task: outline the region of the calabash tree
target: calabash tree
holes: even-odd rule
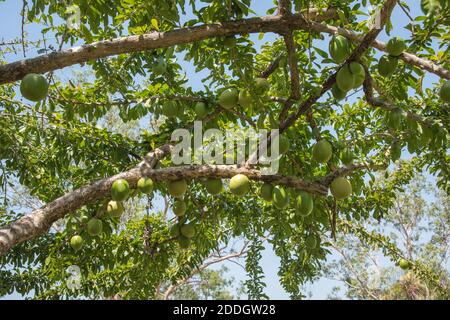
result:
[[[326,240],[340,232],[353,232],[358,236],[380,242],[394,261],[407,260],[408,268],[446,294],[431,269],[410,259],[357,223],[360,219],[381,219],[394,202],[395,192],[412,179],[413,171],[426,169],[437,177],[438,187],[449,193],[448,141],[450,80],[448,38],[448,1],[422,1],[423,16],[415,17],[407,27],[413,32],[408,40],[394,37],[396,25],[390,18],[396,5],[410,15],[407,3],[391,0],[369,1],[374,9],[372,19],[362,20],[358,14],[367,1],[278,1],[266,16],[253,17],[251,0],[171,1],[72,1],[70,10],[80,11],[77,29],[58,19],[73,14],[62,1],[38,0],[25,4],[23,15],[42,26],[42,32],[59,38],[60,48],[42,48],[37,56],[0,65],[1,177],[5,199],[19,186],[44,205],[21,213],[6,200],[0,217],[1,293],[33,293],[37,298],[90,297],[159,298],[164,291],[192,274],[213,253],[238,238],[245,244],[248,297],[264,298],[263,272],[258,261],[267,242],[281,260],[278,274],[283,288],[295,298],[301,297],[301,286],[318,274],[331,246]],[[277,174],[263,174],[261,166],[255,163],[174,165],[170,157],[175,144],[170,138],[173,130],[183,128],[192,131],[194,120],[201,121],[205,129],[214,128],[225,131],[235,128],[279,129],[280,167]],[[139,121],[143,130],[135,137],[99,125],[114,107],[123,122]],[[206,74],[204,91],[194,90],[177,60],[181,57]],[[92,72],[90,77],[59,81],[58,70],[81,64]],[[249,34],[274,33],[276,38],[256,49]],[[75,289],[67,279],[67,268],[76,265],[81,273],[80,282]],[[158,197],[168,198],[173,215],[154,209]],[[438,79],[434,87],[423,89],[422,80],[430,73]],[[412,158],[407,164],[392,166],[407,150]],[[382,186],[373,183],[376,172],[385,175],[388,182]],[[386,43],[376,39],[384,30],[392,38]],[[328,53],[318,45],[329,41]],[[192,12],[186,22],[186,11]]]

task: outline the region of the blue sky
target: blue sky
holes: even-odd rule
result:
[[[15,0],[8,0],[5,2],[0,2],[0,30],[2,30],[0,37],[0,41],[5,41],[20,37],[21,31],[20,13],[22,2]],[[273,299],[279,299],[288,298],[288,296],[284,291],[279,284],[277,275],[279,260],[268,247],[264,252],[262,262],[262,266],[266,275],[267,286],[266,293]],[[393,15],[392,20],[396,28],[392,32],[392,36],[400,36],[404,38],[410,38],[409,31],[403,27],[409,22],[407,17],[397,5]],[[183,61],[179,61],[187,75],[189,80],[189,85],[198,90],[202,89],[203,85],[200,80],[206,76],[206,71],[196,74],[192,65]],[[337,284],[327,280],[322,280],[312,286],[313,298],[322,299],[326,297],[332,286]],[[274,6],[273,0],[260,0],[252,2],[255,3],[252,8],[258,15],[266,15],[266,11]],[[43,26],[33,25],[26,25],[27,40],[35,41],[42,38],[40,31]],[[245,280],[245,272],[239,267],[232,263],[225,263],[230,270],[230,275],[239,280]],[[79,66],[73,66],[62,70],[58,70],[55,74],[62,79],[69,79],[73,71],[81,70]],[[257,50],[265,41],[273,41],[276,35],[270,34],[266,34],[262,40],[258,40],[258,33],[251,36]],[[412,16],[422,15],[417,0],[406,0],[412,10]],[[15,54],[7,54],[5,59],[9,62],[22,59],[24,55],[20,51]],[[428,75],[425,79],[424,86],[431,86],[439,79],[433,75]],[[319,41],[315,44],[327,52],[327,41]],[[32,57],[38,54],[34,48],[27,52],[27,57]],[[378,39],[387,41],[387,35],[383,32]],[[351,98],[350,102],[359,97],[356,95]],[[16,46],[19,50],[20,45]]]

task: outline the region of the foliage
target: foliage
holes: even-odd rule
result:
[[[117,294],[126,299],[158,299],[158,288],[186,278],[216,249],[228,245],[236,238],[250,241],[245,267],[249,279],[245,283],[249,298],[266,299],[264,274],[260,264],[261,252],[269,242],[281,262],[278,274],[283,287],[295,300],[304,297],[302,287],[319,274],[332,247],[330,235],[347,232],[395,257],[403,253],[385,236],[379,236],[364,227],[367,221],[396,221],[391,214],[397,195],[414,177],[414,171],[427,171],[436,177],[437,187],[448,197],[450,171],[448,149],[449,107],[438,98],[443,79],[432,86],[424,86],[425,71],[401,60],[395,73],[386,79],[378,74],[376,49],[369,49],[361,59],[376,84],[377,98],[389,101],[404,114],[413,112],[425,121],[416,121],[404,116],[397,127],[391,128],[385,120],[391,111],[369,105],[358,88],[350,92],[346,100],[336,101],[329,92],[282,134],[289,138],[290,149],[282,158],[279,174],[301,178],[307,182],[318,181],[342,166],[340,152],[350,148],[355,162],[363,164],[362,169],[347,172],[353,188],[353,196],[337,202],[330,196],[314,196],[314,209],[311,215],[299,218],[292,205],[280,211],[259,197],[259,184],[251,181],[249,194],[239,198],[226,190],[217,196],[209,196],[200,180],[190,181],[185,198],[187,205],[186,220],[195,224],[197,233],[188,249],[182,251],[169,232],[176,220],[166,206],[161,211],[156,206],[164,200],[172,204],[165,182],[157,181],[153,196],[137,194],[125,204],[126,213],[121,219],[102,217],[104,232],[98,237],[88,237],[83,219],[99,215],[104,202],[86,206],[64,217],[46,234],[18,245],[0,259],[0,295],[16,292],[25,296],[46,299],[111,297]],[[0,213],[0,225],[5,225],[23,216],[24,201],[19,207],[12,200],[23,188],[27,201],[47,203],[66,193],[133,167],[150,151],[168,142],[173,129],[187,127],[197,118],[193,108],[198,101],[206,102],[211,117],[203,123],[204,128],[226,129],[253,126],[268,129],[276,126],[286,103],[274,98],[288,98],[291,94],[289,80],[291,73],[283,36],[257,46],[249,34],[238,34],[235,47],[225,48],[223,36],[171,47],[124,54],[89,61],[67,79],[59,70],[46,75],[50,84],[48,97],[34,105],[20,99],[17,82],[0,86],[0,183],[3,202]],[[77,44],[211,23],[250,18],[257,1],[243,0],[173,0],[169,1],[143,0],[85,1],[25,0],[25,23],[37,25],[46,41],[18,42],[31,53],[50,53]],[[339,68],[323,49],[330,38],[322,34],[300,30],[293,32],[294,60],[299,68],[300,99],[293,104],[291,111],[316,93],[326,79]],[[450,65],[448,8],[443,6],[437,14],[414,17],[406,28],[412,32],[406,42],[408,51],[448,69]],[[297,12],[311,7],[336,9],[339,16],[325,22],[364,34],[371,27],[363,15],[369,3],[378,9],[383,1],[312,1],[294,0],[293,7]],[[222,90],[229,87],[248,90],[254,101],[252,107],[228,113],[218,108],[216,101]],[[220,274],[209,271],[200,276],[217,280],[216,287],[203,287],[195,293],[188,287],[175,296],[197,298],[232,298],[222,289],[229,284],[217,278]],[[407,258],[417,260],[412,270],[427,287],[432,283],[439,287],[440,276],[431,264],[422,251]],[[333,145],[333,156],[326,165],[312,161],[311,152],[318,137],[327,139]],[[270,90],[265,96],[256,91],[254,80],[278,57],[280,64],[269,76]],[[79,6],[81,13],[80,28],[68,29],[65,20],[69,4]],[[178,119],[162,116],[163,103],[174,100],[182,111]],[[73,289],[69,284],[67,268],[75,265],[81,269],[81,287]],[[1,64],[6,63],[7,55],[16,52],[15,59],[20,57],[16,43],[0,47]],[[73,251],[68,240],[75,234],[82,234],[86,241],[80,251]],[[191,65],[204,88],[194,88],[184,68]],[[381,171],[387,178],[380,184],[371,169]],[[396,33],[394,20],[385,27],[388,34]],[[168,158],[157,164],[161,168],[172,166]],[[166,67],[162,73],[154,68],[162,61]],[[399,162],[402,151],[411,161]],[[291,199],[296,199],[297,191],[290,189]],[[401,3],[406,12],[411,2]],[[267,14],[276,13],[275,3]],[[311,238],[317,245],[309,248]],[[364,297],[359,293],[352,293],[354,297]],[[441,289],[435,295],[444,297]]]

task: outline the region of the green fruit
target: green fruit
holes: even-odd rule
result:
[[[392,75],[395,71],[397,67],[398,63],[398,58],[396,57],[391,56],[387,55],[383,55],[380,59],[378,65],[378,70],[380,75],[386,77]]]
[[[96,236],[100,234],[102,232],[103,226],[102,221],[96,218],[91,218],[93,219],[90,219],[87,225],[87,230],[88,234],[92,236]]]
[[[400,259],[399,263],[398,263],[401,269],[406,270],[408,270],[411,266],[411,265],[409,261],[405,259]]]
[[[186,224],[182,226],[180,230],[182,235],[187,238],[191,238],[195,236],[196,232],[195,227],[194,225],[190,223],[191,224]]]
[[[286,137],[280,134],[279,137],[279,152],[280,154],[284,154],[287,153],[290,147],[290,143],[289,138]]]
[[[335,62],[339,64],[345,61],[348,56],[350,52],[350,48],[348,40],[344,37],[340,35],[336,35],[338,36],[333,36],[329,44],[329,51],[330,55]]]
[[[349,68],[353,76],[354,80],[354,87],[352,88],[357,88],[362,85],[365,79],[365,70],[363,66],[359,63],[355,62],[351,62],[349,65]]]
[[[305,244],[308,249],[315,249],[317,245],[317,240],[316,238],[312,233],[305,238]]]
[[[314,206],[313,199],[311,195],[311,194],[302,191],[297,197],[296,202],[296,212],[300,215],[302,216],[306,216],[310,215],[312,211]]]
[[[230,191],[234,194],[240,196],[242,196],[249,192],[250,188],[250,185],[248,177],[242,174],[237,174],[230,179]]]
[[[175,200],[172,209],[175,215],[179,217],[184,216],[186,211],[186,204],[184,201],[180,200]]]
[[[169,118],[172,118],[177,116],[179,112],[176,102],[172,101],[167,101],[163,103],[162,108],[162,114]]]
[[[112,200],[113,201],[109,201],[107,205],[107,212],[108,216],[113,217],[120,217],[124,211],[124,208],[121,202],[116,201]]]
[[[400,127],[403,116],[403,112],[399,109],[396,109],[389,112],[388,113],[386,123],[388,127],[394,130],[396,130]]]
[[[179,237],[181,233],[180,229],[180,225],[177,223],[178,224],[174,224],[170,229],[169,232],[171,237]]]
[[[271,202],[272,200],[272,198],[274,187],[272,184],[265,182],[261,187],[260,193],[262,198],[266,201]]]
[[[167,66],[164,60],[163,59],[159,59],[157,64],[153,66],[153,72],[157,74],[162,74],[166,73],[167,69]]]
[[[272,201],[275,207],[277,207],[279,209],[283,209],[287,207],[289,203],[289,195],[285,190],[284,188],[276,186],[273,190]]]
[[[338,72],[336,78],[336,83],[338,87],[341,91],[347,92],[355,87],[355,78],[350,69],[348,65],[344,65]]]
[[[334,84],[331,89],[332,94],[335,99],[337,100],[341,100],[345,98],[347,94],[347,92],[346,91],[342,91],[337,85],[338,84]]]
[[[190,246],[191,241],[190,239],[186,237],[181,235],[181,236],[178,237],[178,243],[180,247],[180,248],[184,249],[188,249]]]
[[[227,89],[220,94],[219,98],[219,102],[220,106],[226,109],[236,108],[238,104],[239,94],[237,90],[233,88],[229,88],[231,89]]]
[[[182,179],[181,180],[177,180],[169,182],[168,187],[168,193],[174,197],[180,197],[184,195],[187,190],[187,184],[186,180]]]
[[[403,39],[399,37],[395,37],[393,38],[392,38],[388,41],[386,49],[388,53],[392,56],[396,57],[402,54],[405,49],[406,49],[406,45]]]
[[[321,163],[325,163],[329,161],[331,159],[332,155],[332,147],[330,143],[326,140],[322,139],[315,144],[312,151],[313,159],[318,162]]]
[[[129,195],[130,189],[128,182],[124,179],[118,179],[117,181],[116,179],[112,185],[111,192],[111,196],[112,200],[121,202],[127,199],[128,195]]]
[[[441,99],[445,102],[450,103],[450,80],[447,80],[443,85],[440,90],[439,94]]]
[[[236,42],[237,42],[235,37],[233,36],[228,36],[230,37],[226,37],[223,42],[225,47],[230,48],[230,49],[235,47],[236,46]]]
[[[352,187],[349,181],[343,177],[339,177],[334,179],[330,186],[330,189],[333,196],[338,200],[346,198],[352,193]]]
[[[223,188],[223,184],[221,179],[209,178],[205,181],[205,186],[209,194],[210,193],[212,195],[216,195],[222,192]]]
[[[80,250],[83,244],[83,238],[81,236],[77,235],[76,235],[72,237],[70,241],[70,246],[76,251]]]
[[[154,188],[154,184],[152,179],[150,178],[143,177],[139,179],[137,183],[137,188],[141,193],[148,194],[152,193]]]
[[[350,149],[346,148],[344,148],[341,152],[341,158],[342,162],[346,165],[350,165],[353,162],[354,156]]]
[[[245,108],[251,107],[253,100],[251,96],[248,91],[244,90],[242,90],[239,92],[239,96],[238,100],[239,104],[240,105]]]
[[[22,80],[20,85],[20,89],[22,96],[31,101],[36,102],[42,100],[46,97],[48,90],[48,84],[46,79],[43,75],[31,73],[26,75]]]
[[[396,141],[396,142],[393,143],[391,147],[391,158],[394,162],[395,161],[399,159],[400,159],[402,151],[402,147],[400,143]]]
[[[257,93],[261,94],[266,93],[269,89],[270,91],[270,84],[267,79],[263,78],[256,78],[255,81],[255,88]]]
[[[194,113],[195,112],[198,118],[202,118],[206,116],[208,113],[208,111],[205,103],[203,102],[199,102],[195,105],[194,109]]]
[[[441,5],[439,1],[440,0],[421,0],[421,8],[424,14],[429,15],[431,15],[436,13],[441,9]]]

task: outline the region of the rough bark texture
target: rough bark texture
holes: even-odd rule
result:
[[[333,34],[339,33],[353,41],[362,41],[362,37],[350,31],[318,23],[336,14],[333,10],[329,13],[319,14],[312,14],[308,19],[314,19],[318,21],[306,20],[305,13],[285,16],[267,16],[213,24],[178,29],[166,32],[153,32],[146,34],[105,40],[44,55],[7,64],[0,66],[0,84],[21,80],[27,73],[43,73],[96,59],[119,54],[161,48],[190,43],[216,37],[230,36],[235,34],[269,32],[283,34],[288,30],[300,29]],[[401,58],[406,62],[450,80],[450,71],[443,68],[431,62],[408,53],[402,53]],[[385,51],[386,45],[378,40],[371,44],[377,48]]]

